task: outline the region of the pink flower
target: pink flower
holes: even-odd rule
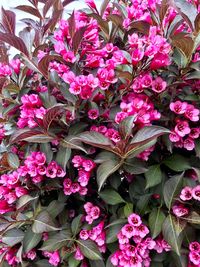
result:
[[[135,234],[135,230],[133,226],[130,224],[126,224],[121,230],[122,234],[129,239]]]
[[[172,131],[169,136],[170,141],[172,142],[176,142],[180,141],[181,137],[174,131]]]
[[[152,83],[152,90],[157,93],[159,93],[163,92],[166,88],[167,84],[161,77],[157,77]]]
[[[56,251],[50,254],[49,263],[54,266],[58,266],[58,265],[60,262],[60,256],[58,251]]]
[[[183,188],[180,195],[180,199],[184,201],[191,200],[192,198],[192,188],[188,186],[187,186]]]
[[[183,137],[188,134],[189,134],[191,130],[187,121],[180,121],[180,123],[179,121],[175,127],[175,131],[179,136]]]
[[[189,212],[188,208],[187,208],[180,204],[181,205],[174,205],[172,208],[173,213],[178,217],[181,217],[187,215]]]
[[[188,138],[184,140],[183,143],[183,147],[189,151],[193,150],[195,147],[195,143],[193,139],[192,138]]]
[[[87,240],[89,238],[89,234],[87,230],[81,230],[80,234],[79,234],[81,239],[83,240]]]
[[[192,263],[196,266],[199,266],[200,264],[200,253],[199,253],[195,251],[191,251],[189,254],[189,258]]]
[[[128,220],[129,224],[131,224],[133,226],[140,226],[142,223],[142,221],[139,215],[132,213],[134,214],[129,215]]]
[[[175,102],[170,103],[170,110],[176,113],[177,114],[184,114],[188,105],[186,102],[177,101]]]
[[[8,204],[6,200],[0,200],[0,214],[4,214],[12,210],[12,209]]]
[[[96,109],[92,109],[88,111],[88,117],[93,120],[97,119],[99,116],[99,111]]]
[[[200,252],[200,243],[196,241],[192,242],[191,242],[189,246],[190,251],[193,251]]]
[[[193,107],[195,106],[191,105],[188,104],[184,115],[185,115],[185,117],[194,122],[200,121],[199,120],[199,115],[200,111],[197,109]]]
[[[192,197],[196,200],[200,201],[200,185],[198,185],[192,189]]]

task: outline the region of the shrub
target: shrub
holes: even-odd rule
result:
[[[200,212],[199,208],[200,194],[200,127],[199,123],[200,91],[200,21],[198,1],[172,0],[103,1],[99,11],[93,0],[86,0],[88,9],[73,12],[68,18],[62,18],[63,8],[73,1],[50,0],[46,1],[29,0],[29,5],[15,7],[35,16],[36,20],[28,18],[22,21],[27,25],[16,37],[15,32],[15,13],[2,9],[2,21],[0,34],[1,48],[0,79],[1,88],[2,112],[0,132],[1,146],[0,172],[0,236],[1,266],[24,266],[41,267],[45,266],[94,267],[129,267],[200,266]],[[7,55],[7,45],[15,47],[20,52],[10,61]],[[37,6],[44,2],[42,13]]]

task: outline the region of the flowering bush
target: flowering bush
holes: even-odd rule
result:
[[[62,17],[63,9],[74,0],[28,0],[28,5],[15,7],[35,16],[36,20],[28,18],[21,20],[27,25],[19,34],[15,35],[15,12],[2,9],[0,66],[1,110],[0,143],[0,260],[1,266],[44,267],[52,266],[87,267],[169,267],[191,267],[200,266],[200,211],[199,207],[200,195],[200,81],[200,6],[197,1],[178,0],[174,1],[160,0],[122,0],[103,1],[99,11],[93,0],[84,0],[89,8],[74,12],[67,18]],[[12,60],[8,56],[8,45],[15,47],[20,52]],[[43,2],[43,10],[39,9],[39,2]]]

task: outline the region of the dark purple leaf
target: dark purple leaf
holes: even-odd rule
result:
[[[19,20],[25,23],[26,24],[28,24],[26,25],[35,29],[40,29],[39,23],[38,22],[33,20],[34,19],[30,19],[26,18],[28,19],[23,19]]]
[[[32,7],[32,6],[21,5],[16,7],[15,8],[30,14],[39,18],[40,19],[42,19],[42,16],[37,8]]]
[[[100,10],[100,14],[102,17],[104,13],[110,1],[111,0],[104,0],[101,5]]]
[[[78,1],[76,0],[64,0],[62,4],[63,6],[64,7],[71,3],[75,1]]]
[[[89,17],[92,17],[97,20],[97,21],[99,25],[99,26],[104,33],[105,33],[107,38],[109,37],[109,29],[108,22],[104,20],[103,20],[101,16],[95,13],[91,13],[93,14],[88,14]]]
[[[29,54],[25,44],[24,43],[22,39],[12,34],[8,33],[0,33],[0,41],[2,41],[9,44],[11,46],[15,48],[24,54],[24,55],[29,56]]]
[[[53,32],[55,28],[57,23],[58,23],[62,16],[63,10],[56,10],[56,8],[53,12],[52,17],[49,22],[49,27],[48,25],[47,31],[49,28],[51,32]]]
[[[4,42],[0,42],[0,62],[8,63],[8,53],[7,52],[8,50]]]
[[[51,61],[55,61],[55,60],[59,62],[61,62],[65,64],[66,63],[61,56],[55,55],[47,55],[43,57],[40,61],[38,65],[39,70],[46,76],[44,77],[48,77],[48,70],[49,64]]]
[[[15,13],[9,10],[5,10],[2,6],[2,23],[4,27],[5,31],[11,34],[15,34],[15,27],[16,21],[16,17]]]
[[[55,3],[56,2],[59,0],[47,0],[44,6],[43,11],[43,16],[45,19],[46,15],[51,7],[53,7],[53,6]]]
[[[116,14],[112,14],[108,16],[108,19],[112,21],[114,24],[122,29],[124,29],[123,26],[123,20],[122,16]]]
[[[49,109],[48,109],[47,113],[44,115],[43,120],[43,125],[46,131],[48,131],[50,126],[54,120],[55,120],[64,112],[64,108],[63,105],[58,105],[53,107]]]
[[[85,32],[87,28],[87,26],[83,27],[80,28],[80,29],[76,31],[73,37],[72,42],[72,46],[75,53],[76,53],[80,45],[83,38]]]
[[[38,3],[38,0],[27,0],[36,7],[37,7]]]
[[[69,32],[72,39],[74,35],[76,30],[76,24],[74,14],[74,10],[71,16],[70,16],[68,20],[69,26]]]
[[[36,130],[32,129],[32,130],[25,128],[17,131],[11,136],[10,141],[11,144],[22,141],[32,142],[39,143],[45,143],[50,141],[54,139],[53,138],[44,133],[40,130]]]

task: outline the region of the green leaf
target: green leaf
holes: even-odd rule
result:
[[[186,170],[191,169],[190,163],[189,163],[188,159],[178,154],[176,154],[171,156],[165,160],[164,161],[163,163],[172,170],[179,172],[185,171]]]
[[[57,200],[53,200],[49,205],[46,210],[49,214],[51,217],[52,218],[56,218],[63,210],[65,206],[65,203]]]
[[[57,153],[56,157],[56,161],[64,170],[65,172],[66,168],[66,167],[71,155],[71,149],[69,148],[65,148],[61,146],[59,149],[59,151]]]
[[[114,267],[114,266],[111,262],[111,258],[112,254],[108,259],[106,263],[106,267]]]
[[[131,159],[135,157],[139,154],[142,153],[142,152],[156,144],[157,140],[157,137],[156,139],[149,141],[146,143],[145,142],[142,144],[138,144],[137,146],[133,145],[128,145],[127,152],[125,154],[125,158]]]
[[[144,215],[146,211],[146,209],[150,200],[151,194],[148,194],[140,196],[139,200],[137,201],[136,208],[136,212],[140,214],[140,215]]]
[[[120,231],[124,224],[121,223],[119,224],[120,223],[113,225],[108,228],[106,232],[106,242],[107,244],[114,243],[116,240],[117,242],[117,235]]]
[[[74,236],[76,236],[79,231],[81,227],[82,222],[81,221],[81,220],[83,216],[81,213],[80,215],[79,215],[73,219],[72,223],[71,224],[71,229]]]
[[[173,251],[177,253],[176,254],[180,256],[181,255],[180,248],[181,250],[181,245],[183,238],[182,232],[183,232],[185,226],[186,225],[179,222],[176,218],[170,215],[168,215],[163,224],[162,231],[164,239],[165,239],[172,248]]]
[[[149,217],[149,225],[151,232],[152,237],[153,239],[157,237],[160,233],[161,232],[163,223],[166,217],[164,213],[159,209],[161,208],[154,208],[150,214]]]
[[[199,139],[195,141],[195,149],[196,155],[199,159],[200,157],[200,139]]]
[[[60,230],[59,227],[58,229],[50,216],[50,214],[46,211],[42,211],[34,220],[34,222],[32,226],[32,231],[35,233],[40,233],[54,231]]]
[[[68,148],[79,150],[80,150],[86,153],[87,155],[87,152],[84,147],[82,143],[78,140],[77,139],[76,137],[72,136],[67,136],[67,138],[63,139],[61,142],[61,146]]]
[[[77,242],[79,247],[81,251],[85,257],[91,260],[101,260],[101,255],[98,248],[95,243],[90,240],[78,240],[75,242]]]
[[[70,230],[68,228],[67,230],[63,230],[55,234],[50,235],[48,240],[44,242],[41,248],[41,250],[46,251],[52,251],[57,250],[66,245],[68,241],[72,241],[73,240],[71,236],[72,235]]]
[[[183,178],[183,174],[175,176],[174,176],[165,182],[163,192],[164,199],[165,203],[169,210],[170,210],[174,201],[176,196],[180,193],[182,186]]]
[[[81,141],[85,143],[96,147],[103,148],[103,149],[112,151],[113,148],[114,150],[114,146],[111,140],[103,135],[103,134],[93,131],[86,131],[88,132],[84,132],[80,134],[79,134],[77,138]]]
[[[16,206],[18,210],[19,209],[20,209],[31,203],[33,201],[39,198],[37,197],[39,196],[33,197],[29,195],[23,195],[25,196],[21,196],[17,202]]]
[[[17,169],[19,167],[20,163],[19,159],[17,155],[13,153],[8,153],[8,162],[11,168],[12,166],[13,169]]]
[[[16,228],[14,229],[9,230],[3,235],[2,240],[2,242],[11,247],[19,243],[23,240],[24,236],[24,232],[21,230]]]
[[[95,163],[97,163],[97,164],[105,162],[109,160],[116,160],[118,158],[114,153],[106,151],[102,151],[104,152],[101,152],[97,155],[95,159]]]
[[[99,189],[99,191],[100,191],[103,185],[109,176],[113,173],[119,169],[122,163],[120,159],[115,160],[113,159],[110,160],[105,162],[100,165],[97,170],[97,181]]]
[[[135,175],[144,173],[148,171],[146,162],[143,161],[139,159],[135,158],[130,158],[132,159],[128,159],[125,161],[123,166],[124,170],[131,174],[135,174]]]
[[[163,127],[157,126],[146,126],[144,127],[138,131],[132,139],[131,142],[131,144],[139,144],[144,142],[146,143],[154,139],[155,139],[160,136],[167,133],[169,133],[171,132],[167,129]]]
[[[37,234],[32,231],[30,227],[25,233],[23,241],[23,250],[25,253],[36,247],[40,241],[42,237],[42,234]]]
[[[70,256],[67,261],[68,261],[68,265],[71,267],[77,267],[80,263],[81,262],[77,260],[73,257],[75,256]]]
[[[90,266],[95,267],[105,267],[104,261],[103,260],[99,260],[97,261],[90,261]],[[70,267],[71,267],[71,266],[70,265]]]
[[[122,121],[119,126],[119,130],[121,135],[125,140],[132,134],[132,130],[134,125],[134,121],[136,117],[137,116],[129,116],[123,120]]]
[[[150,166],[148,170],[145,174],[146,182],[146,189],[150,188],[151,187],[155,186],[161,183],[162,179],[162,173],[160,167],[160,166],[161,165],[158,164]]]
[[[44,144],[40,144],[40,151],[44,153],[45,153],[48,164],[49,163],[52,161],[53,157],[53,152],[50,144],[48,143],[42,143]]]
[[[110,205],[114,205],[118,204],[123,203],[125,202],[119,194],[120,193],[118,193],[115,191],[111,189],[107,189],[99,193],[100,197],[108,204]]]
[[[131,203],[126,203],[126,205],[124,207],[124,214],[126,218],[131,214],[133,213],[133,204]]]

